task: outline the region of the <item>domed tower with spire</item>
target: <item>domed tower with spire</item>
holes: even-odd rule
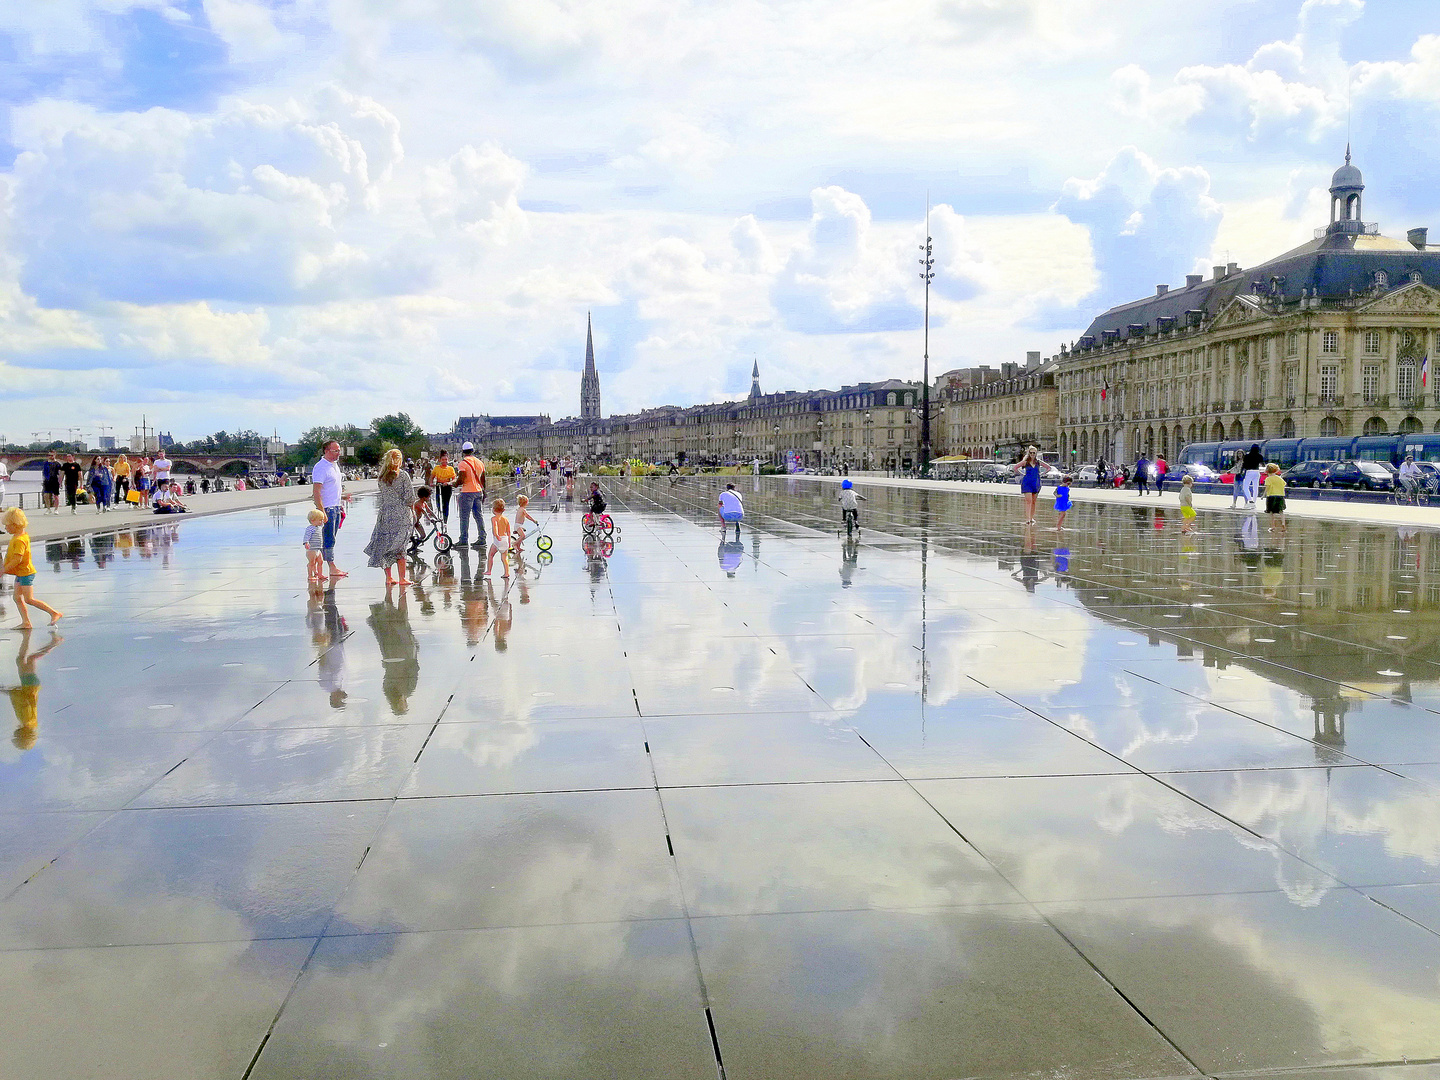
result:
[[[1360,233],[1365,231],[1361,214],[1364,185],[1361,171],[1351,164],[1351,151],[1347,143],[1345,162],[1333,175],[1330,189],[1331,199],[1330,223],[1326,232],[1333,233]]]
[[[748,398],[753,401],[758,399],[763,395],[760,387],[758,367],[758,357],[754,362],[752,368],[752,387]]]
[[[600,383],[595,363],[590,315],[587,311],[587,338],[585,364],[581,382],[581,408],[580,419],[585,420],[600,420],[601,414]]]

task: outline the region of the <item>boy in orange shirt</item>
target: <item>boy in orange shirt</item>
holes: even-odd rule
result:
[[[11,536],[6,553],[2,573],[16,576],[14,591],[16,604],[21,620],[20,629],[31,629],[28,606],[34,606],[49,614],[52,625],[59,621],[63,613],[32,597],[36,571],[31,554],[31,543],[27,532],[28,520],[24,512],[17,507],[10,507],[0,518],[0,522]]]

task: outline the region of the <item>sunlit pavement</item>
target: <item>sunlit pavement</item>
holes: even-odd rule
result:
[[[584,546],[578,506],[531,493],[554,557],[485,581],[477,552],[387,598],[378,572],[361,567],[372,514],[360,500],[342,532],[340,561],[353,575],[322,596],[304,590],[301,508],[272,508],[77,541],[37,542],[37,595],[68,612],[58,645],[44,628],[2,636],[17,727],[0,754],[0,1077],[715,1078],[752,1078],[1151,1077],[1368,1067],[1320,1075],[1430,1077],[1440,1047],[1440,532],[1203,513],[1193,534],[1156,505],[1078,505],[1063,531],[1021,528],[1014,498],[868,485],[858,541],[839,536],[833,490],[798,480],[745,478],[741,541],[721,541],[711,480],[608,482],[617,537]]]

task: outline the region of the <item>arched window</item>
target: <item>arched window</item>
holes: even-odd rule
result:
[[[886,404],[890,406],[895,406],[897,399],[896,395],[893,391],[887,394],[887,399]]]
[[[1242,423],[1237,419],[1233,424],[1231,430],[1231,439],[1237,441],[1244,439],[1244,429]]]
[[[1371,417],[1365,423],[1363,427],[1363,434],[1368,436],[1377,435],[1385,435],[1388,431],[1385,421],[1379,417]]]
[[[1263,423],[1257,418],[1251,421],[1249,428],[1248,437],[1253,441],[1262,441],[1265,437]]]
[[[1212,432],[1212,441],[1219,442],[1225,440],[1225,429],[1223,424],[1217,421]]]
[[[1337,418],[1331,416],[1327,416],[1321,420],[1319,427],[1319,434],[1323,437],[1336,437],[1340,435],[1340,424]]]
[[[1423,431],[1423,423],[1417,418],[1413,416],[1408,416],[1399,424],[1398,431],[1401,434],[1407,434],[1421,432]]]
[[[1295,438],[1295,425],[1293,419],[1289,417],[1285,417],[1281,422],[1280,427],[1280,438]]]

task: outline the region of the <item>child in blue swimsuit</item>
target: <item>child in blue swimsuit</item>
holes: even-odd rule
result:
[[[1065,515],[1071,507],[1070,489],[1071,477],[1067,474],[1056,489],[1054,507],[1057,513],[1057,528],[1063,529]]]

